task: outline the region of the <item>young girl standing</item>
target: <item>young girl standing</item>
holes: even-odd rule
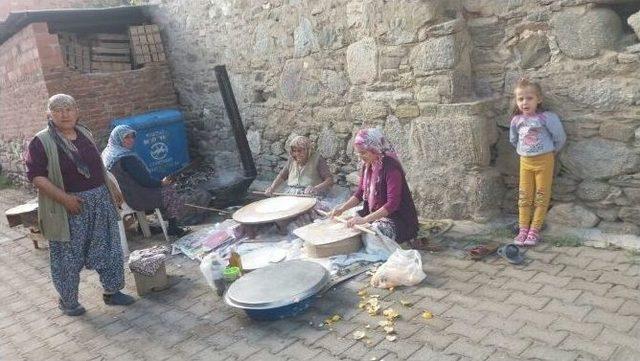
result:
[[[540,85],[525,79],[519,79],[514,90],[515,100],[513,115],[510,125],[510,141],[520,156],[520,165],[519,198],[518,202],[519,212],[519,233],[514,240],[515,244],[521,246],[534,246],[541,240],[540,232],[550,201],[555,159],[555,155],[565,144],[566,136],[559,117],[555,113],[542,109],[542,93]]]

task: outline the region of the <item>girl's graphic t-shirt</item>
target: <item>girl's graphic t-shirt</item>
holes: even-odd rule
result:
[[[512,118],[510,126],[510,142],[517,149],[517,153],[522,156],[534,156],[560,150],[564,145],[566,141],[566,136],[563,127],[559,118],[555,113],[547,111],[530,116],[521,115],[517,115]]]

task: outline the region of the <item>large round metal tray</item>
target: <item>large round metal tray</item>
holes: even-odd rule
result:
[[[323,266],[315,262],[299,260],[291,260],[258,269],[243,276],[232,284],[225,295],[225,302],[231,306],[247,310],[269,310],[294,304],[307,299],[319,292],[329,281],[329,273]]]
[[[315,206],[317,199],[313,197],[280,196],[268,198],[251,203],[234,212],[232,216],[235,221],[245,224],[259,224],[272,222],[289,219],[306,212],[310,210]]]

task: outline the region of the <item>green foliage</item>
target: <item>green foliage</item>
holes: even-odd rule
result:
[[[3,175],[0,175],[0,189],[2,189],[11,188],[13,185],[10,179]]]
[[[583,240],[578,237],[574,236],[545,236],[545,240],[551,244],[556,247],[578,247],[583,244]]]

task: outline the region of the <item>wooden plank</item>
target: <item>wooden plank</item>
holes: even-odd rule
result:
[[[117,48],[97,47],[92,47],[91,50],[94,54],[124,54],[128,55],[130,53],[130,49],[128,48]]]
[[[92,55],[92,56],[91,60],[95,62],[108,62],[125,63],[129,63],[130,61],[130,57],[128,56],[116,56],[96,55]]]
[[[129,42],[111,42],[97,41],[92,42],[92,46],[96,47],[114,49],[122,49],[131,47]]]
[[[125,34],[102,33],[101,33],[97,33],[96,35],[95,33],[95,38],[101,40],[112,40],[127,41],[129,40],[129,36]]]

